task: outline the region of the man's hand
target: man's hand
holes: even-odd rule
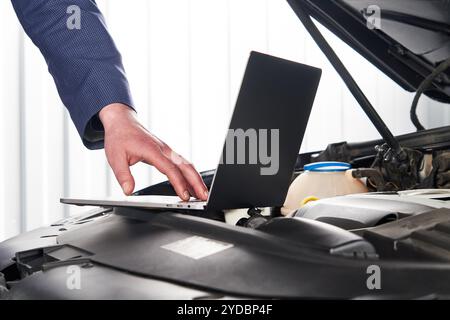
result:
[[[134,179],[131,174],[129,167],[139,162],[143,162],[156,167],[162,173],[166,175],[180,198],[184,200],[189,200],[190,195],[202,200],[207,200],[208,191],[201,177],[194,167],[179,155],[172,151],[170,147],[146,130],[138,121],[135,116],[135,112],[127,106],[122,104],[112,104],[107,106],[100,111],[99,116],[105,130],[105,151],[108,162],[114,173],[125,194],[129,196],[133,192],[135,185]]]

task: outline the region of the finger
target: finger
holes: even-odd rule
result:
[[[192,195],[201,200],[207,200],[208,194],[208,190],[201,177],[197,171],[191,163],[175,152],[169,148],[165,150],[164,149],[163,153],[167,153],[166,156],[176,165],[177,165],[183,175],[187,181],[189,185],[188,186]]]
[[[135,186],[135,182],[130,170],[126,155],[122,155],[120,156],[118,155],[108,160],[118,182],[119,182],[125,195],[131,195],[133,191]]]
[[[196,194],[194,190],[193,188],[192,190],[192,187],[188,185],[188,187],[187,185],[188,191],[190,195],[195,197],[195,193]]]
[[[203,180],[200,175],[194,167],[193,165],[187,163],[183,163],[178,166],[183,175],[191,187],[194,190],[196,198],[200,199],[201,200],[207,200],[208,196],[208,190]]]
[[[143,161],[155,167],[162,173],[166,175],[174,189],[177,194],[182,200],[187,201],[190,199],[190,194],[188,190],[188,184],[186,180],[180,170],[171,160],[166,157],[161,153],[144,154],[144,158]]]

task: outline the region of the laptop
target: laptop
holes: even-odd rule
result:
[[[238,97],[226,137],[221,157],[214,176],[207,201],[194,200],[184,201],[174,196],[161,196],[157,195],[112,197],[92,199],[61,199],[62,203],[68,204],[113,207],[132,207],[152,209],[201,210],[216,210],[271,207],[283,205],[291,180],[321,76],[321,69],[256,52],[251,52]]]

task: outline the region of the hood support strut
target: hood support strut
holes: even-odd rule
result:
[[[306,8],[297,1],[291,0],[287,0],[290,5],[308,32],[335,69],[342,79],[363,110],[387,144],[395,154],[398,160],[403,161],[405,156],[405,155],[399,143],[394,136],[365,95],[342,62],[311,19],[310,15],[306,13]]]

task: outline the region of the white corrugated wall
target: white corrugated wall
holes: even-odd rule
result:
[[[214,168],[250,50],[256,50],[320,67],[324,70],[323,76],[302,150],[319,150],[329,143],[345,140],[352,141],[377,138],[377,134],[337,75],[308,36],[285,0],[97,0],[104,13],[111,32],[122,54],[140,118],[149,129],[195,163],[199,170]],[[77,212],[84,209],[65,207],[58,203],[61,196],[89,196],[118,194],[120,191],[101,151],[89,151],[84,149],[68,116],[59,99],[42,57],[22,31],[9,1],[0,1],[0,96],[2,115],[0,119],[0,241],[7,238]],[[325,33],[367,95],[396,134],[414,130],[409,121],[409,106],[413,98],[330,33]],[[425,124],[435,126],[447,124],[450,114],[445,107],[423,98],[420,105],[420,114]],[[142,164],[133,169],[138,189],[161,180],[160,174]]]

